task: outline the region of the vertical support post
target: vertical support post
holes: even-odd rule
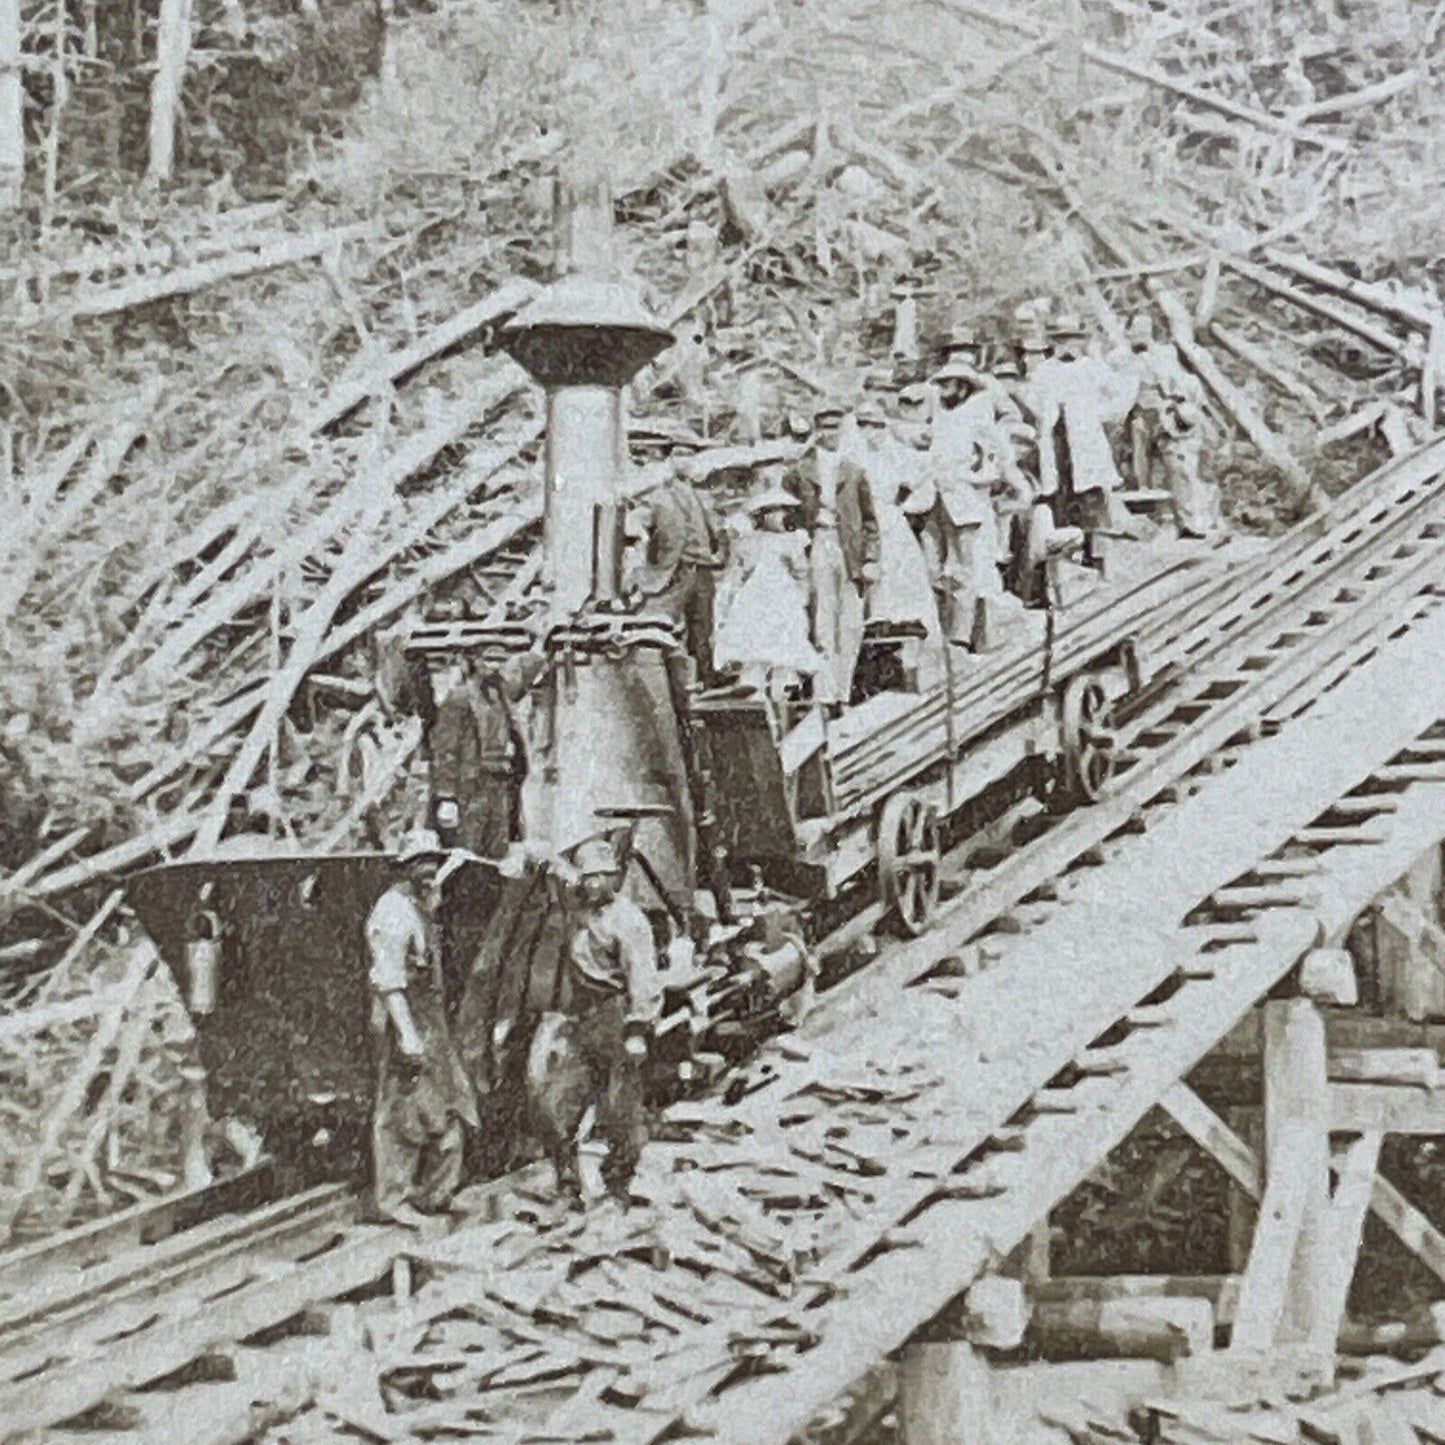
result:
[[[898,1378],[899,1420],[904,1445],[996,1445],[991,1396],[991,1372],[989,1364],[977,1349],[963,1342],[911,1343],[903,1352]]]
[[[19,206],[24,170],[23,93],[21,67],[21,43],[20,0],[0,0],[0,213]]]
[[[149,127],[149,157],[147,179],[151,182],[168,182],[173,174],[175,136],[185,70],[191,46],[191,22],[192,0],[161,0],[156,36],[156,68],[151,91]]]
[[[1281,1345],[1308,1343],[1318,1308],[1318,1297],[1329,1268],[1329,1103],[1324,1022],[1317,1006],[1308,998],[1268,1001],[1263,1007],[1264,1039],[1264,1136],[1266,1183],[1250,1257],[1244,1273],[1231,1346],[1234,1351],[1265,1350]]]
[[[1353,1138],[1336,1156],[1338,1179],[1327,1222],[1329,1232],[1326,1264],[1310,1338],[1311,1345],[1322,1355],[1332,1354],[1336,1349],[1363,1233],[1365,1217],[1369,1209],[1383,1136],[1376,1131]]]
[[[1024,1244],[1023,1265],[1023,1276],[1025,1284],[1032,1292],[1051,1279],[1051,1229],[1047,1214],[1030,1232]]]
[[[1252,1239],[1258,1216],[1258,1192],[1252,1193],[1233,1179],[1228,1194],[1227,1243],[1229,1272],[1241,1276],[1247,1266]],[[1223,1108],[1223,1118],[1230,1130],[1248,1145],[1253,1154],[1257,1157],[1261,1149],[1259,1108],[1234,1105]]]

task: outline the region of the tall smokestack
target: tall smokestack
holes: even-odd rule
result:
[[[644,305],[637,282],[618,261],[613,232],[610,187],[596,168],[575,166],[558,176],[555,195],[555,275],[547,290],[515,319],[502,338],[509,352],[545,388],[547,399],[543,577],[550,590],[554,617],[572,616],[590,600],[614,598],[619,590],[620,553],[618,517],[627,458],[624,390],[638,371],[672,342],[672,336]]]

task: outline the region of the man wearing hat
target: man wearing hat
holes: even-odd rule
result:
[[[1033,489],[1018,464],[1014,435],[1022,425],[1009,397],[1001,401],[975,369],[956,359],[949,359],[934,377],[940,397],[930,454],[938,500],[925,531],[925,547],[940,597],[945,636],[966,646],[973,638],[979,602],[996,604],[1002,597],[1000,523],[994,500],[995,489],[1007,489],[1010,512],[1029,503]]]
[[[372,1136],[373,1185],[378,1213],[396,1222],[416,1228],[425,1214],[446,1211],[461,1184],[465,1126],[480,1127],[475,1097],[448,1023],[435,918],[439,869],[445,855],[436,833],[420,828],[407,837],[398,856],[398,876],[376,901],[366,921],[365,936],[370,963],[371,1033],[377,1083]]]
[[[1156,342],[1151,317],[1142,313],[1132,318],[1127,333],[1133,370],[1138,382],[1138,397],[1129,417],[1129,432],[1136,486],[1150,487],[1158,470],[1170,494],[1173,516],[1181,536],[1203,538],[1216,532],[1220,525],[1218,490],[1200,476],[1205,400],[1202,385],[1183,366],[1174,347]]]
[[[866,466],[867,448],[861,442],[856,418],[847,417],[842,407],[828,405],[814,413],[815,442],[806,468],[789,478],[800,499],[800,518],[813,539],[810,553],[813,642],[827,663],[819,678],[819,700],[834,707],[846,704],[851,696],[852,677],[862,643],[866,593],[878,576],[879,528]]]
[[[630,580],[629,591],[636,595],[645,610],[661,613],[682,629],[688,654],[694,661],[701,686],[710,687],[718,681],[714,660],[714,621],[716,576],[727,560],[726,540],[711,509],[693,483],[685,453],[675,452],[665,480],[642,499],[629,522],[644,540],[642,560]]]
[[[648,1033],[660,1015],[662,987],[651,926],[640,906],[620,892],[622,867],[613,844],[603,837],[581,843],[573,857],[581,899],[578,921],[567,946],[561,1009],[566,1022],[538,1033],[527,1068],[533,1110],[556,1173],[559,1190],[576,1203],[582,1200],[577,1134],[588,1107],[595,1107],[596,1129],[609,1148],[601,1173],[608,1192],[624,1200],[647,1134],[642,1072]]]
[[[918,284],[916,277],[906,274],[899,277],[892,286],[890,296],[893,303],[893,331],[890,350],[893,357],[906,359],[917,357],[919,344],[918,327],[918,311],[915,293]]]
[[[1105,424],[1123,420],[1135,402],[1138,378],[1115,370],[1098,357],[1084,353],[1085,329],[1075,317],[1064,317],[1051,330],[1055,353],[1030,377],[1030,395],[1038,429],[1041,496],[1058,499],[1063,521],[1083,527],[1087,538],[1099,529],[1127,530],[1127,515],[1114,494],[1121,483]]]
[[[467,659],[439,703],[430,738],[430,777],[435,827],[448,846],[458,846],[486,858],[501,858],[522,830],[521,803],[526,770],[525,732],[514,708],[547,665],[541,656],[499,659]]]

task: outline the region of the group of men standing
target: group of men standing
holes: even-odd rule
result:
[[[1101,537],[1139,535],[1121,493],[1127,472],[1140,493],[1164,494],[1180,535],[1207,539],[1220,528],[1217,491],[1200,476],[1205,401],[1201,387],[1143,315],[1129,324],[1126,347],[1105,352],[1071,316],[1049,321],[1035,315],[1011,340],[955,332],[927,380],[903,386],[891,375],[875,376],[860,406],[818,408],[810,421],[792,417],[787,429],[804,450],[796,464],[766,468],[745,508],[748,526],[733,543],[693,483],[691,445],[675,442],[667,478],[644,499],[637,515],[645,552],[633,578],[633,602],[672,617],[682,630],[702,683],[708,687],[727,678],[806,680],[805,695],[834,709],[856,698],[854,676],[866,630],[912,636],[918,682],[942,675],[946,648],[977,649],[989,633],[991,616],[1044,600],[1044,560],[1069,528],[1087,563],[1096,560]]]
[[[578,1136],[587,1110],[595,1110],[596,1130],[608,1149],[600,1171],[606,1192],[624,1200],[647,1133],[642,1084],[648,1037],[661,1009],[661,977],[650,923],[641,908],[621,891],[622,859],[610,840],[594,837],[551,865],[570,895],[569,926],[561,966],[562,988],[554,1013],[544,1014],[529,1044],[522,1083],[527,1111],[556,1170],[560,1190],[575,1204],[583,1199]],[[365,924],[371,1009],[370,1026],[376,1081],[372,1137],[373,1188],[377,1210],[385,1219],[415,1228],[429,1215],[448,1212],[464,1182],[467,1132],[482,1128],[478,1097],[446,1004],[439,932],[441,889],[456,852],[447,850],[432,830],[417,830],[399,852],[396,877],[375,902]]]

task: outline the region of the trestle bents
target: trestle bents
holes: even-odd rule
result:
[[[843,1022],[826,1037],[782,1039],[742,1076],[732,1102],[678,1107],[667,1140],[649,1148],[638,1181],[651,1206],[569,1222],[526,1199],[513,1199],[500,1219],[447,1242],[447,1279],[420,1292],[414,1306],[429,1314],[464,1300],[480,1301],[501,1350],[509,1328],[532,1343],[518,1353],[518,1378],[558,1369],[571,1399],[541,1408],[535,1388],[487,1389],[488,1413],[521,1432],[571,1437],[606,1428],[617,1441],[652,1441],[685,1421],[704,1438],[738,1444],[788,1440],[843,1390],[1002,1257],[1256,1001],[1320,942],[1340,936],[1360,909],[1438,835],[1445,784],[1423,763],[1371,820],[1377,839],[1304,840],[1333,799],[1365,796],[1372,763],[1395,776],[1412,743],[1445,714],[1445,679],[1425,664],[1445,645],[1445,615],[1435,613],[1365,663],[1305,716],[1250,747],[1186,799],[1160,808],[1144,832],[1120,841],[1103,863],[1065,876],[1054,908],[975,979],[945,979],[896,993],[890,1011]],[[1288,880],[1305,854],[1313,859],[1308,889],[1239,898],[1278,859]],[[622,1305],[632,1322],[598,1365],[576,1343]],[[1249,923],[1181,923],[1215,895],[1233,889]],[[1103,1052],[1094,1042],[1122,1028],[1105,1071],[1083,1071],[1075,1086],[1052,1086],[1062,1067]],[[430,1425],[465,1401],[426,1407]],[[1008,1149],[991,1146],[1011,1118]],[[1172,976],[1179,986],[1160,1001],[1160,985]]]

